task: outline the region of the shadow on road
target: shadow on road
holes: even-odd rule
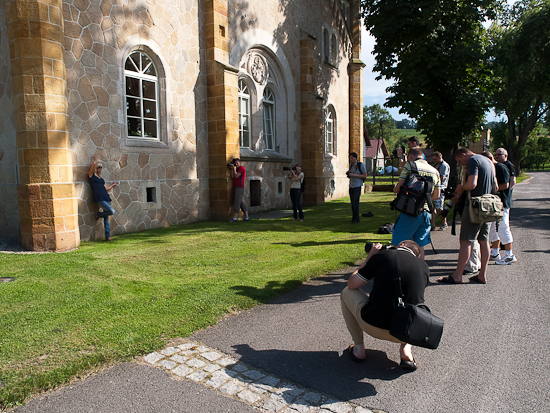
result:
[[[298,351],[276,350],[255,350],[247,344],[240,344],[231,346],[241,356],[240,360],[245,363],[260,368],[266,372],[297,382],[306,387],[317,389],[340,399],[347,401],[376,395],[378,390],[368,381],[377,380],[390,381],[398,378],[407,373],[394,361],[390,360],[384,351],[366,349],[366,353],[368,362],[358,363],[352,362],[345,351],[342,356],[336,351]]]

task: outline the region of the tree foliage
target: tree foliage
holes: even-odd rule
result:
[[[527,141],[538,123],[544,121],[548,114],[550,98],[550,0],[525,0],[517,3],[499,16],[499,20],[492,25],[489,32],[491,42],[489,63],[494,74],[495,87],[492,96],[492,103],[497,113],[505,113],[507,120],[508,137],[505,146],[508,150],[510,159],[519,172],[521,168],[521,156]]]
[[[401,107],[400,112],[417,121],[419,127],[427,136],[427,141],[442,151],[447,151],[480,126],[488,107],[488,93],[490,85],[490,77],[485,60],[486,42],[485,30],[482,24],[486,18],[493,18],[500,0],[435,0],[413,1],[391,0],[362,0],[362,17],[367,28],[377,41],[374,50],[376,61],[374,70],[380,73],[377,79],[389,79],[395,81],[387,90],[391,94],[386,103],[390,107]]]
[[[404,118],[404,119],[395,122],[396,128],[399,129],[416,129],[417,125],[416,123],[408,119]]]
[[[395,122],[390,113],[378,104],[364,107],[364,128],[366,129],[367,135],[370,139],[376,139],[383,138],[390,153],[396,146],[398,144],[399,136],[395,131]]]

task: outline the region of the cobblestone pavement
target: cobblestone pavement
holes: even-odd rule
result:
[[[273,413],[384,413],[379,410],[372,410],[346,402],[339,401],[328,395],[306,389],[296,384],[265,373],[216,350],[194,342],[186,342],[176,346],[170,346],[160,351],[151,353],[138,360],[167,371],[175,379],[187,379],[204,385],[223,395],[243,402],[262,412]]]

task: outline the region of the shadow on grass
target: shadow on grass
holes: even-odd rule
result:
[[[145,231],[133,233],[115,235],[126,240],[145,241],[152,243],[163,243],[162,239],[163,235],[184,236],[190,236],[218,232],[246,233],[255,232],[280,231],[302,233],[316,231],[327,231],[341,233],[376,233],[379,227],[384,224],[395,221],[396,213],[389,208],[389,201],[394,198],[390,193],[369,193],[362,195],[360,205],[360,213],[371,212],[373,217],[362,217],[359,225],[351,225],[351,207],[348,198],[330,201],[318,206],[305,207],[305,222],[293,221],[287,210],[277,211],[268,211],[257,214],[259,216],[274,216],[274,218],[263,218],[255,219],[253,214],[249,222],[240,221],[236,223],[217,221],[203,221],[165,228],[150,229]]]

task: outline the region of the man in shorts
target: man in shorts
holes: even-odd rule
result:
[[[441,188],[441,193],[439,198],[434,201],[434,211],[432,214],[432,230],[436,230],[435,229],[436,212],[438,215],[443,209],[445,195],[443,191],[447,188],[449,179],[450,172],[450,168],[449,164],[444,161],[441,152],[435,151],[432,155],[432,160],[434,163],[434,167],[438,170],[440,177]],[[445,230],[448,228],[446,216],[441,216],[441,220],[442,224],[439,230]]]
[[[415,217],[401,213],[396,220],[392,236],[392,245],[398,245],[405,240],[412,240],[418,244],[420,248],[420,253],[419,258],[424,259],[425,253],[424,246],[431,242],[430,234],[431,226],[431,215],[429,211],[429,206],[426,202],[424,206],[424,210],[419,216]],[[404,166],[401,172],[398,183],[394,186],[394,193],[398,194],[402,186],[406,183],[408,176],[411,172],[411,164],[415,162],[419,175],[424,176],[431,177],[433,184],[433,191],[431,197],[432,201],[439,198],[440,194],[440,187],[439,172],[433,167],[423,160],[423,151],[419,148],[412,148],[409,152],[408,157],[408,161]]]
[[[475,224],[470,222],[469,209],[469,199],[467,199],[461,217],[460,240],[460,245],[456,269],[453,274],[446,277],[442,277],[437,280],[438,282],[451,284],[461,284],[465,266],[470,256],[473,242],[477,239],[480,245],[481,259],[481,267],[479,273],[470,277],[470,280],[480,283],[485,284],[490,251],[489,240],[489,233],[490,223],[485,223]],[[476,154],[466,148],[461,148],[454,152],[455,160],[459,163],[467,168],[467,174],[466,183],[458,185],[455,192],[459,196],[465,192],[474,197],[494,193],[498,186],[495,175],[495,170],[491,161],[485,156]]]

